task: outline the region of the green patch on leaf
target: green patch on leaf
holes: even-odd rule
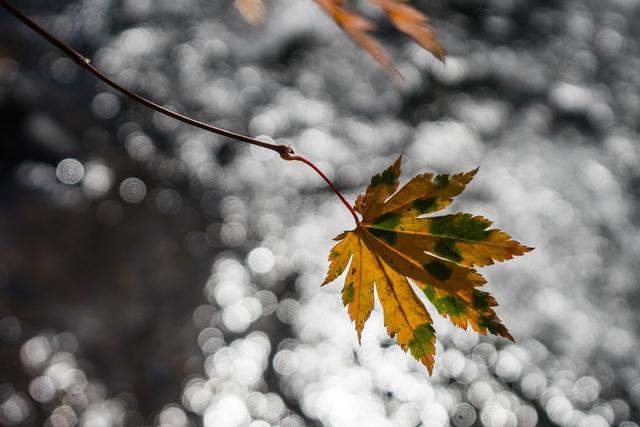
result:
[[[482,241],[488,238],[489,234],[486,230],[488,223],[481,219],[470,216],[472,215],[464,214],[462,215],[449,215],[430,218],[431,223],[429,230],[430,234],[445,237],[452,239],[477,242]]]
[[[455,316],[463,315],[467,309],[467,303],[462,299],[454,295],[446,295],[442,297],[437,296],[434,287],[426,285],[422,290],[425,295],[438,311],[440,313],[444,315]]]
[[[398,237],[398,235],[396,232],[387,230],[383,230],[375,228],[370,228],[369,230],[371,234],[383,240],[392,245],[394,244]]]
[[[412,207],[416,209],[420,214],[431,212],[438,198],[432,197],[424,199],[419,199],[415,200],[412,204]]]
[[[472,299],[472,306],[476,309],[480,311],[485,311],[490,309],[490,297],[488,293],[474,289]]]
[[[445,314],[452,316],[459,316],[465,313],[467,305],[463,300],[456,296],[452,295],[447,295],[437,299],[438,300],[434,304],[440,313]]]
[[[424,289],[423,287],[423,292],[428,299],[435,305],[435,300],[436,302],[437,298],[435,291],[433,287],[428,285],[425,285]]]
[[[456,242],[451,239],[440,239],[434,247],[434,253],[439,256],[443,258],[448,259],[455,262],[459,262],[463,260],[460,250],[456,246]]]
[[[394,184],[398,177],[391,168],[379,174],[373,176],[371,180],[371,184],[370,185],[374,187],[383,184],[390,186]]]
[[[428,323],[424,323],[414,329],[413,333],[414,335],[413,339],[409,342],[409,347],[413,356],[418,359],[432,354],[433,350],[433,340],[435,333],[435,331],[432,325]]]
[[[432,276],[441,281],[445,281],[449,279],[452,274],[452,270],[446,265],[439,261],[432,261],[427,263],[423,266],[426,271]]]
[[[397,213],[387,213],[382,215],[373,222],[373,225],[378,228],[388,230],[395,230],[398,225],[400,224],[401,220],[401,215]]]
[[[345,286],[345,287],[343,291],[344,293],[344,300],[345,304],[350,303],[353,301],[354,297],[354,283],[352,282]]]
[[[450,183],[450,179],[448,174],[444,174],[442,175],[436,175],[432,180],[434,186],[438,189],[442,189],[446,188],[449,184]]]

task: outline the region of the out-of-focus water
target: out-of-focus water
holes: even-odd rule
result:
[[[227,0],[83,0],[64,5],[34,0],[16,3],[48,29],[73,44],[114,79],[164,105],[233,130],[288,144],[318,164],[353,201],[371,177],[405,152],[404,179],[423,171],[458,172],[480,166],[480,173],[449,210],[483,214],[535,251],[521,258],[482,270],[516,343],[457,329],[434,313],[438,340],[436,368],[432,377],[387,337],[378,302],[359,343],[340,299],[341,280],[321,288],[333,236],[353,226],[351,216],[314,173],[300,164],[286,163],[272,153],[201,132],[138,106],[95,80],[5,13],[0,11],[0,387],[0,425],[101,426],[292,426],[313,425],[348,426],[636,426],[640,415],[639,267],[640,231],[638,220],[640,81],[640,0],[579,1],[457,0],[415,3],[427,11],[450,55],[445,66],[380,20],[380,34],[406,81],[400,88],[364,53],[358,50],[310,0],[274,0],[263,28],[250,28]],[[372,7],[363,12],[381,18]]]

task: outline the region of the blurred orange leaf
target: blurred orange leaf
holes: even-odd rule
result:
[[[400,78],[400,75],[392,63],[382,44],[369,34],[375,27],[374,22],[350,10],[345,7],[345,0],[314,0],[327,14],[351,39],[389,72],[393,77]],[[430,27],[427,17],[420,11],[403,0],[368,0],[382,9],[397,29],[412,37],[417,43],[441,61],[445,60],[445,51],[440,43],[434,30]],[[235,5],[241,14],[249,23],[256,25],[262,22],[265,14],[265,0],[235,0]]]
[[[385,50],[379,42],[366,33],[375,29],[375,24],[371,21],[363,17],[344,8],[342,0],[314,0],[335,22],[348,35],[364,50],[393,75],[398,75],[398,73],[392,64]]]
[[[265,5],[264,0],[235,0],[234,4],[237,9],[242,16],[251,24],[255,26],[263,22],[266,9]]]
[[[445,51],[440,43],[434,30],[429,26],[427,17],[422,13],[404,0],[372,0],[372,2],[382,8],[396,28],[412,37],[415,41],[441,61],[445,60]]]

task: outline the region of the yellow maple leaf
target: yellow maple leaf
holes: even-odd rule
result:
[[[416,176],[398,190],[401,158],[383,172],[374,176],[365,192],[356,199],[355,210],[363,216],[355,230],[345,232],[334,239],[339,241],[329,253],[330,266],[324,285],[334,280],[348,268],[342,294],[343,301],[355,326],[359,338],[374,305],[374,286],[382,306],[385,324],[390,335],[396,337],[399,345],[423,363],[431,373],[433,368],[435,348],[435,334],[429,314],[406,278],[411,278],[441,314],[463,329],[470,325],[478,332],[484,334],[491,333],[513,339],[493,309],[497,304],[493,297],[479,289],[486,281],[473,267],[487,265],[521,255],[532,249],[512,240],[509,235],[499,230],[489,228],[491,222],[482,217],[463,213],[430,217],[422,216],[440,210],[451,204],[453,198],[461,193],[477,171],[453,175],[435,175],[427,173]]]

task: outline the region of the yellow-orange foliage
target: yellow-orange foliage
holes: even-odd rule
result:
[[[344,0],[314,0],[339,27],[357,44],[368,53],[389,72],[397,74],[386,51],[380,43],[368,33],[376,29],[374,22],[347,8]],[[393,25],[400,31],[410,36],[421,46],[441,61],[445,60],[445,50],[439,41],[435,32],[429,24],[428,19],[424,14],[405,0],[369,0],[370,2],[383,10]],[[265,10],[265,0],[234,0],[237,8],[247,21],[255,25],[262,21]]]

